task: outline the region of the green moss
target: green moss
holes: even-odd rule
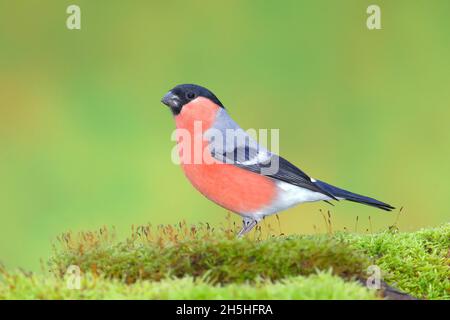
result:
[[[310,236],[280,237],[257,241],[237,238],[233,235],[229,238],[226,233],[215,232],[199,232],[199,235],[173,241],[162,240],[158,241],[150,240],[136,235],[124,242],[106,244],[101,241],[93,241],[94,245],[83,245],[81,251],[79,240],[68,249],[67,247],[57,252],[51,261],[51,267],[57,275],[63,276],[70,265],[78,265],[84,272],[89,271],[111,279],[122,279],[130,283],[140,280],[150,280],[157,281],[168,276],[180,278],[188,276],[197,277],[206,277],[213,283],[227,284],[232,283],[241,283],[258,279],[277,280],[291,276],[312,274],[319,270],[332,270],[333,274],[338,275],[346,279],[361,278],[365,269],[370,263],[366,257],[343,242],[326,236]]]
[[[112,232],[105,229],[76,235],[69,233],[62,235],[49,262],[51,277],[29,276],[19,273],[0,272],[0,298],[14,299],[23,298],[72,298],[79,299],[99,298],[214,299],[224,298],[237,299],[337,299],[374,298],[375,294],[354,281],[364,279],[368,265],[376,265],[380,268],[387,283],[415,297],[430,299],[450,299],[450,224],[435,228],[409,233],[399,233],[393,230],[371,235],[360,235],[340,232],[332,235],[292,236],[268,236],[263,240],[260,230],[244,239],[237,239],[233,227],[215,230],[208,225],[188,228],[184,223],[177,226],[162,226],[154,230],[148,226],[136,228],[128,240],[118,242]],[[82,290],[67,290],[64,279],[67,269],[72,264],[80,267],[84,281]]]
[[[417,297],[427,299],[450,299],[450,223],[437,228],[421,230],[413,233],[402,233],[387,231],[382,233],[370,235],[338,234],[334,237],[345,240],[364,252],[372,258],[373,263],[379,266],[383,272],[385,281],[398,288]]]
[[[377,299],[376,294],[354,282],[348,282],[327,272],[312,275],[308,277],[300,276],[287,278],[275,283],[264,281],[258,281],[252,284],[231,284],[223,286],[213,285],[204,280],[187,277],[176,279],[164,279],[158,282],[146,281],[141,281],[128,285],[121,281],[100,279],[88,275],[83,278],[80,290],[72,290],[68,289],[63,279],[51,277],[46,279],[41,276],[28,276],[21,274],[8,275],[4,285],[0,285],[0,299]]]

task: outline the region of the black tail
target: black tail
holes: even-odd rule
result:
[[[321,181],[317,180],[315,183],[322,189],[338,198],[342,198],[346,200],[364,204],[382,209],[388,211],[395,209],[394,207],[390,205],[369,197],[364,196],[347,191],[336,187]]]

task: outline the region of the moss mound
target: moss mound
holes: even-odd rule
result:
[[[450,299],[450,223],[440,227],[429,229],[425,229],[412,233],[403,233],[388,231],[372,235],[337,234],[337,237],[350,243],[370,257],[373,263],[379,266],[383,272],[383,277],[389,284],[417,297],[425,299]]]
[[[306,277],[302,276],[290,277],[274,283],[263,281],[259,281],[252,284],[230,284],[222,286],[209,283],[205,280],[188,277],[177,279],[166,279],[159,281],[139,281],[130,285],[118,280],[97,279],[91,275],[83,278],[83,282],[80,290],[70,290],[61,279],[55,278],[45,279],[41,276],[29,276],[21,275],[9,276],[6,281],[6,285],[0,286],[0,299],[175,299],[179,300],[190,299],[318,299],[322,300],[337,299],[353,299],[357,300],[376,299],[377,295],[373,292],[361,286],[355,282],[349,282],[329,273],[319,273]]]
[[[29,298],[62,298],[87,299],[91,298],[170,299],[270,299],[360,299],[380,298],[382,293],[367,289],[363,285],[363,280],[367,278],[367,266],[378,265],[387,283],[415,297],[427,299],[450,299],[450,223],[437,228],[423,230],[412,233],[399,233],[393,230],[371,235],[362,235],[340,232],[331,235],[283,236],[264,235],[259,231],[245,239],[236,239],[234,228],[230,227],[215,230],[207,224],[189,228],[184,222],[176,226],[160,226],[155,229],[150,226],[142,226],[133,230],[131,236],[124,241],[117,241],[113,231],[104,228],[96,232],[67,233],[58,238],[53,256],[49,262],[50,277],[37,276],[3,270],[0,283],[0,299]],[[65,278],[67,270],[72,264],[81,268],[83,283],[81,290],[67,290]]]
[[[335,274],[347,279],[362,277],[362,273],[369,264],[369,259],[344,243],[333,238],[321,237],[308,237],[272,238],[267,240],[257,241],[236,238],[230,239],[219,235],[208,239],[187,239],[163,244],[151,241],[142,241],[142,238],[136,237],[125,242],[104,246],[79,246],[74,249],[61,251],[55,255],[51,262],[51,266],[56,273],[63,277],[69,265],[76,265],[83,269],[110,279],[120,279],[130,283],[140,280],[158,281],[167,277],[207,277],[211,283],[227,284],[232,283],[241,283],[260,279],[267,280],[277,280],[292,276],[313,274],[318,270],[331,270]]]

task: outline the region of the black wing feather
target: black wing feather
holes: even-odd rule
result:
[[[258,150],[245,146],[235,148],[233,152],[222,153],[219,155],[213,151],[212,152],[213,157],[223,162],[230,163],[238,167],[258,174],[267,176],[273,179],[279,180],[293,185],[313,191],[321,193],[335,200],[339,200],[335,196],[320,187],[311,181],[311,179],[307,174],[285,159],[277,155],[271,154],[267,161],[254,163],[249,164],[249,160],[254,159],[258,154]],[[267,174],[265,170],[270,168],[273,161],[278,161],[278,169],[275,173],[269,172]]]
[[[277,159],[278,159],[279,163],[279,168],[277,172],[268,174],[263,174],[271,178],[278,180],[303,188],[316,192],[322,193],[335,200],[338,200],[330,193],[324,190],[312,182],[309,176],[302,171],[291,163],[282,157],[273,155],[270,161],[266,164],[259,164],[246,165],[239,163],[235,163],[235,165],[241,168],[255,173],[262,174],[261,172],[263,168],[269,168],[271,163]]]

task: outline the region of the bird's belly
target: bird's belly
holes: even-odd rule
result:
[[[237,167],[230,164],[215,163],[211,164],[182,164],[183,171],[187,177],[196,189],[209,199],[229,210],[244,215],[248,215],[259,212],[271,204],[277,196],[277,185],[272,179]]]
[[[324,200],[331,200],[329,197],[321,193],[316,192],[303,188],[281,181],[276,181],[277,191],[276,190],[277,195],[271,203],[258,212],[253,213],[255,217],[260,219],[266,216],[274,214],[282,211],[304,202],[312,202]]]
[[[283,208],[283,210],[298,204],[306,202],[312,202],[324,200],[332,200],[329,197],[321,193],[309,190],[309,189],[299,187],[282,181],[278,181],[277,186],[279,190],[277,199],[274,201],[273,206],[277,206]]]

